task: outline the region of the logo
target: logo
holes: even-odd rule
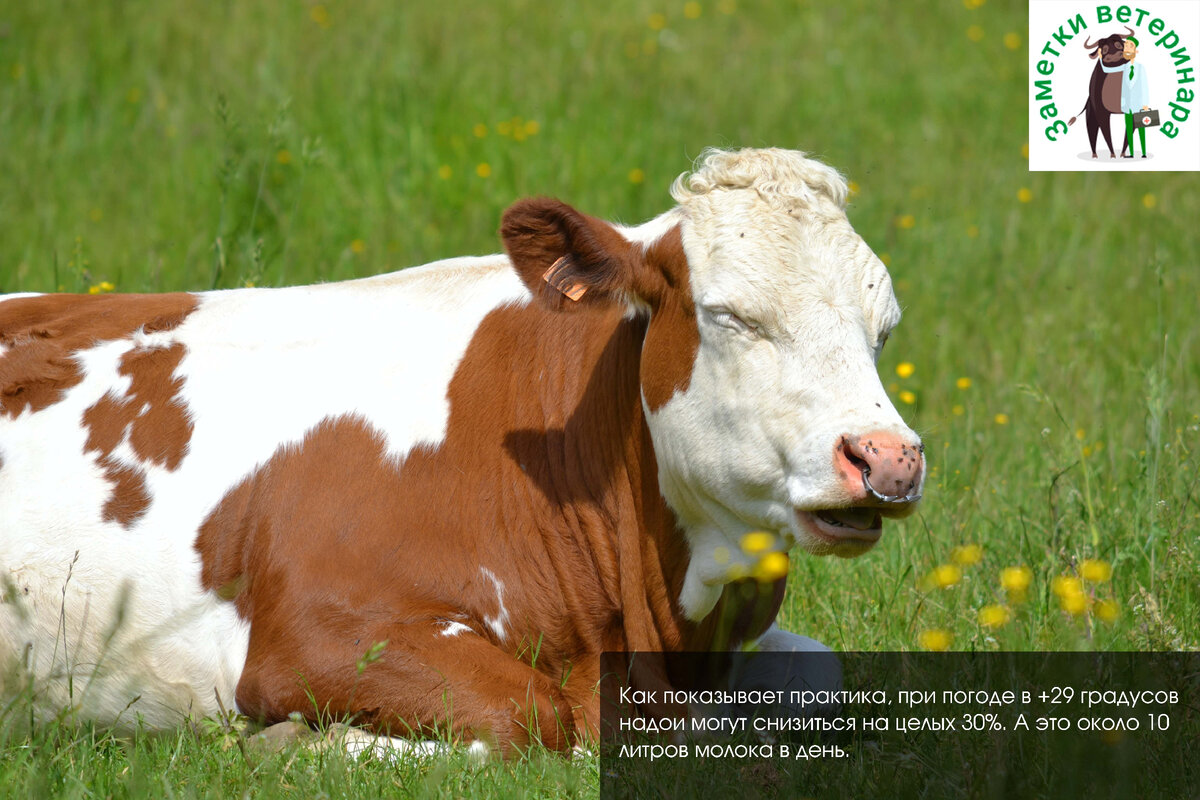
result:
[[[1200,171],[1200,104],[1196,97],[1200,82],[1200,4],[1194,0],[1147,0],[1125,4],[1062,0],[1029,0],[1029,162],[1031,171]]]

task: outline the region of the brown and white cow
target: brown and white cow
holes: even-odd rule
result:
[[[757,640],[766,649],[798,649],[815,643],[772,627],[785,581],[773,585],[766,614],[749,614],[738,588],[757,557],[738,546],[747,532],[769,531],[772,550],[858,555],[880,538],[882,517],[908,514],[919,496],[924,472],[921,443],[890,404],[874,368],[879,351],[900,315],[886,269],[846,221],[846,183],[833,169],[789,150],[711,151],[672,188],[678,206],[638,228],[615,227],[552,199],[521,200],[506,212],[501,230],[507,255],[456,259],[361,280],[305,287],[131,296],[21,295],[0,300],[0,654],[7,663],[5,692],[31,686],[37,712],[48,717],[66,705],[105,725],[176,726],[184,716],[216,714],[217,699],[267,723],[293,714],[345,716],[373,731],[421,739],[440,733],[513,752],[535,738],[560,750],[596,734],[600,653],[605,650],[670,651]]]

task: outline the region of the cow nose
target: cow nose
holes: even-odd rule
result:
[[[853,496],[864,501],[892,503],[912,503],[921,497],[918,493],[924,470],[924,447],[919,441],[889,433],[876,432],[860,435],[843,435],[835,448],[835,457]]]

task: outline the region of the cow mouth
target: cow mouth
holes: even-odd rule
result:
[[[820,539],[834,543],[851,541],[865,543],[875,543],[882,535],[882,516],[878,509],[867,507],[851,507],[849,508],[827,509],[808,511],[797,510],[797,515],[804,527]]]

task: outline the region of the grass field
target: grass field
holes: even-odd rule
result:
[[[519,196],[553,194],[590,213],[628,224],[666,210],[668,183],[706,146],[782,146],[808,150],[852,179],[851,222],[890,267],[906,317],[879,363],[886,387],[926,442],[931,472],[921,513],[889,529],[877,550],[857,561],[795,559],[781,622],[840,649],[1194,649],[1200,646],[1200,240],[1200,193],[1195,175],[1028,173],[1025,3],[718,0],[576,4],[437,2],[106,3],[43,0],[6,4],[0,13],[0,292],[192,290],[339,280],[463,254],[496,252],[500,212]],[[573,763],[546,756],[470,772],[445,763],[406,768],[307,753],[290,760],[247,761],[220,727],[128,740],[66,726],[21,735],[9,709],[0,749],[0,794],[12,797],[297,796],[595,796],[599,780],[596,760]]]

